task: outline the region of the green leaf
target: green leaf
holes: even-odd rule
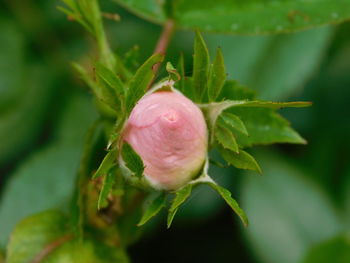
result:
[[[350,239],[344,234],[330,239],[317,244],[310,249],[308,251],[305,258],[302,262],[305,263],[330,263],[328,262],[337,263],[343,263],[350,262]]]
[[[175,84],[179,91],[181,91],[183,94],[185,91],[185,73],[184,56],[182,52],[178,61],[177,70],[180,76],[180,80],[176,83]]]
[[[67,235],[67,229],[66,225],[67,219],[64,215],[56,211],[47,211],[26,218],[18,224],[11,235],[10,241],[7,248],[7,254],[6,263],[16,263],[31,262],[47,245],[60,239]]]
[[[217,192],[226,202],[231,208],[240,218],[244,226],[248,226],[248,219],[245,213],[240,207],[236,201],[236,200],[231,197],[231,193],[226,189],[220,186],[213,182],[209,182],[205,183],[207,184]]]
[[[214,130],[215,125],[218,118],[224,110],[243,107],[248,108],[264,108],[277,109],[285,107],[304,107],[312,105],[310,102],[279,102],[261,101],[239,100],[225,100],[220,102],[214,102],[206,104],[202,104],[198,105],[202,108],[202,110],[209,124],[209,128],[211,132]],[[212,134],[210,140],[210,142],[214,141],[213,140]]]
[[[153,22],[157,23],[161,23],[166,20],[166,16],[163,7],[164,4],[160,2],[154,2],[154,0],[136,0],[132,1],[128,0],[113,0],[125,8],[132,12],[141,17],[146,18]]]
[[[106,67],[101,63],[97,63],[96,66],[96,72],[98,76],[102,79],[113,89],[115,93],[119,98],[122,101],[125,95],[125,92],[124,85],[118,76],[119,75],[114,74],[111,70]]]
[[[24,73],[23,71],[24,57],[24,44],[23,37],[19,29],[9,20],[5,20],[3,16],[0,20],[0,30],[2,33],[0,37],[0,58],[1,56],[0,65],[0,112],[1,112],[8,107],[18,99],[24,90],[21,79]]]
[[[7,258],[6,262],[11,263],[36,262],[55,263],[84,263],[88,262],[99,263],[108,263],[113,262],[128,263],[129,261],[123,249],[117,247],[113,247],[105,244],[100,240],[93,240],[90,238],[86,238],[82,241],[76,240],[67,227],[67,218],[57,211],[49,211],[31,216],[25,219],[17,225],[11,237],[7,252]]]
[[[232,107],[258,107],[265,108],[278,109],[288,107],[295,107],[299,108],[300,107],[307,107],[312,105],[312,103],[310,102],[299,101],[293,102],[281,102],[261,101],[229,101],[232,103]]]
[[[198,29],[205,31],[219,33],[252,34],[261,34],[272,33],[291,32],[323,25],[330,24],[339,23],[350,18],[350,3],[346,0],[340,0],[336,1],[328,0],[320,0],[297,2],[293,0],[277,0],[272,2],[268,2],[259,0],[244,1],[234,0],[224,0],[216,2],[209,0],[192,0],[191,2],[184,0],[179,0],[174,3],[173,14],[177,27],[185,29]],[[163,2],[159,3],[155,3],[150,0],[116,0],[117,2],[143,18],[158,23],[164,23],[166,19],[165,15],[162,11]]]
[[[215,101],[220,94],[225,82],[226,78],[226,72],[223,55],[221,49],[219,48],[218,47],[217,52],[213,64],[210,71],[208,89],[208,93],[209,101]]]
[[[246,152],[242,150],[239,150],[239,153],[236,153],[222,147],[218,147],[218,149],[220,153],[227,163],[236,167],[240,169],[246,169],[255,171],[261,174],[262,172],[260,167],[256,161],[251,155]]]
[[[176,190],[174,201],[173,199],[170,209],[169,207],[167,222],[167,226],[169,229],[171,225],[174,217],[180,205],[184,203],[187,200],[191,193],[193,185],[191,184],[189,184],[185,186],[177,191]]]
[[[159,213],[164,206],[165,208],[166,202],[166,195],[162,192],[149,196],[151,197],[146,200],[146,206],[142,217],[137,225],[140,226],[144,225],[146,223],[153,217]]]
[[[62,119],[54,129],[55,133],[52,139],[52,143],[39,151],[33,154],[20,165],[8,181],[7,186],[2,193],[2,197],[0,203],[0,216],[1,220],[0,229],[0,245],[6,244],[8,236],[10,232],[18,221],[29,215],[45,210],[66,205],[73,194],[77,172],[84,140],[84,135],[97,116],[89,97],[79,96],[73,96],[69,102],[65,105]]]
[[[248,147],[254,145],[262,145],[277,143],[290,143],[305,144],[306,142],[297,132],[290,127],[290,123],[286,120],[279,114],[272,109],[264,108],[240,108],[238,107],[227,110],[230,112],[238,116],[244,123],[248,132],[249,136],[243,134],[237,133],[235,134],[238,144],[242,147]]]
[[[95,179],[99,177],[107,174],[110,169],[114,166],[115,166],[117,158],[117,152],[116,150],[112,150],[108,152],[102,161],[99,167],[95,173],[92,178]]]
[[[124,142],[122,147],[122,151],[121,154],[124,161],[126,165],[126,167],[130,169],[137,177],[141,177],[143,173],[144,169],[144,165],[142,160],[140,157],[133,149],[128,143]]]
[[[226,67],[229,75],[248,87],[256,91],[260,99],[271,100],[284,100],[299,94],[305,86],[305,84],[319,68],[321,62],[328,49],[331,40],[334,34],[334,27],[323,27],[294,34],[284,34],[273,36],[235,36],[207,34],[205,37],[210,50],[213,55],[217,46],[221,47],[224,55]],[[230,98],[226,92],[225,99],[238,99],[236,98]]]
[[[133,72],[137,70],[137,69],[140,65],[139,60],[140,53],[140,49],[138,45],[135,45],[132,47],[125,53],[123,61],[125,65],[126,68]]]
[[[28,149],[36,143],[47,116],[47,112],[51,110],[52,104],[52,96],[55,90],[52,80],[52,72],[46,68],[40,63],[33,63],[26,65],[21,65],[24,63],[22,55],[22,51],[17,49],[20,43],[14,43],[16,36],[10,36],[11,33],[10,28],[3,27],[0,20],[0,30],[3,30],[3,34],[8,33],[9,35],[4,35],[0,36],[0,57],[1,55],[0,69],[0,166],[16,157],[22,159],[23,150]],[[26,67],[26,71],[22,72],[22,66]],[[1,44],[10,45],[5,47]],[[10,38],[5,40],[2,38]],[[18,54],[12,53],[16,51]],[[9,61],[12,59],[13,54],[13,61]]]
[[[199,31],[196,31],[195,41],[194,46],[193,71],[193,79],[192,88],[194,96],[199,103],[204,99],[203,96],[207,93],[209,66],[209,53],[206,45]]]
[[[111,170],[106,174],[104,176],[102,187],[100,191],[100,192],[97,205],[98,210],[99,210],[106,207],[108,204],[108,196],[110,193],[115,183],[116,179],[116,175],[115,170]]]
[[[101,240],[94,240],[90,238],[86,238],[82,243],[78,240],[73,240],[64,243],[56,249],[49,254],[47,258],[42,262],[49,263],[85,263],[89,262],[94,263],[109,263],[113,262],[124,263],[128,263],[130,262],[126,253],[121,247],[112,246],[107,244],[102,243]]]
[[[244,232],[252,250],[261,262],[270,263],[293,262],[301,262],[307,250],[316,243],[332,237],[339,233],[341,225],[337,212],[331,201],[319,185],[310,180],[314,175],[307,173],[293,165],[294,160],[285,160],[281,158],[281,154],[272,154],[272,152],[264,151],[259,154],[258,157],[264,171],[264,177],[244,176],[241,187],[242,191],[241,197],[243,209],[246,211],[250,221],[250,227]]]
[[[248,132],[244,124],[241,119],[237,116],[231,113],[227,112],[223,112],[220,116],[218,120],[220,122],[224,121],[223,122],[230,127],[237,130],[242,133],[246,135],[248,135]]]
[[[164,56],[160,54],[154,54],[138,69],[133,77],[130,81],[127,92],[126,101],[126,108],[127,112],[130,112],[138,100],[144,95],[150,84],[154,76],[152,69],[153,65],[157,64],[163,60]]]
[[[215,128],[215,136],[218,142],[225,148],[237,153],[239,152],[238,146],[235,138],[232,132],[223,125],[218,122]]]
[[[227,80],[224,85],[222,89],[221,95],[219,96],[219,100],[254,100],[256,95],[254,90],[246,88],[245,86],[241,85],[238,81],[232,80]]]

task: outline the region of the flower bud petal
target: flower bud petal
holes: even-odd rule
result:
[[[175,91],[159,91],[144,96],[137,104],[132,111],[125,130],[124,139],[129,143],[142,159],[145,166],[144,175],[155,188],[169,190],[173,190],[182,186],[198,174],[204,163],[207,153],[207,142],[208,138],[206,123],[203,115],[201,111],[194,103],[179,92]]]

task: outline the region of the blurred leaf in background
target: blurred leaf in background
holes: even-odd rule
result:
[[[35,213],[54,208],[67,208],[73,193],[76,179],[76,174],[78,167],[83,144],[86,131],[92,123],[97,117],[89,98],[76,93],[64,107],[64,112],[58,125],[55,130],[54,138],[52,142],[44,148],[39,150],[31,156],[19,166],[14,174],[6,184],[0,203],[0,216],[1,220],[0,229],[0,244],[4,246],[12,229],[17,222],[25,217]]]
[[[50,69],[42,67],[44,66],[37,62],[27,62],[25,52],[23,36],[19,30],[10,20],[0,19],[0,30],[2,33],[0,37],[0,142],[0,166],[11,160],[28,147],[33,144],[39,133],[46,115],[53,87],[50,77],[51,74]]]
[[[259,262],[284,262],[289,263],[300,262],[307,250],[309,248],[319,242],[327,239],[339,234],[342,230],[341,221],[334,206],[323,190],[309,179],[302,170],[299,169],[277,155],[265,152],[257,157],[261,163],[265,176],[261,177],[257,179],[251,175],[247,174],[242,183],[242,196],[243,208],[246,210],[251,222],[250,227],[245,231],[251,243]]]
[[[178,27],[188,29],[198,29],[205,31],[219,33],[254,34],[290,32],[331,23],[341,22],[349,18],[350,8],[350,3],[346,0],[338,0],[337,2],[330,0],[319,0],[298,2],[291,0],[281,0],[271,1],[251,0],[242,2],[238,0],[222,0],[214,2],[209,0],[193,0],[190,2],[183,0],[158,2],[153,0],[113,0],[141,17],[156,23],[164,23],[167,18],[173,18]]]
[[[260,99],[275,100],[283,100],[294,94],[302,88],[305,83],[318,68],[321,60],[331,40],[333,30],[330,26],[317,29],[309,30],[303,32],[285,35],[269,36],[231,36],[209,35],[206,37],[213,51],[216,46],[222,47],[228,73],[232,77],[239,80],[248,87],[257,91],[257,94]]]

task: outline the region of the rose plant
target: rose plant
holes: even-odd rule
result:
[[[210,59],[207,46],[199,30],[195,32],[192,74],[186,74],[184,57],[180,55],[178,61],[167,62],[164,74],[160,73],[170,39],[176,27],[205,29],[205,25],[194,20],[177,20],[177,9],[166,0],[162,6],[165,16],[160,16],[155,20],[165,25],[153,55],[139,66],[130,62],[132,54],[123,55],[112,52],[103,25],[103,15],[110,18],[111,14],[102,13],[97,0],[62,0],[66,4],[60,8],[69,18],[81,24],[93,37],[97,54],[90,67],[77,63],[72,64],[92,93],[100,117],[87,133],[84,151],[77,177],[76,190],[72,200],[72,207],[68,216],[51,213],[46,214],[62,227],[64,235],[54,232],[54,240],[48,240],[59,246],[65,243],[64,252],[59,250],[54,253],[68,253],[78,247],[92,253],[89,249],[100,242],[108,250],[112,247],[119,252],[112,256],[122,262],[129,262],[124,249],[136,240],[141,232],[142,226],[163,209],[167,209],[167,226],[170,227],[179,208],[191,195],[193,189],[204,184],[215,190],[238,216],[244,225],[248,226],[248,218],[229,191],[218,184],[213,176],[209,174],[209,165],[229,166],[262,173],[260,165],[246,149],[259,144],[288,143],[305,144],[306,142],[276,110],[285,107],[308,107],[310,102],[276,102],[257,100],[255,93],[234,80],[227,78],[223,54],[218,47],[214,60]],[[15,231],[9,246],[10,256],[21,250],[19,230],[27,228],[28,221],[22,222]],[[289,30],[299,30],[306,26],[304,20],[302,24],[284,25]],[[138,13],[137,4],[119,0],[122,4]],[[225,24],[221,26],[215,24],[216,30],[223,31],[236,26]],[[274,31],[267,22],[261,32],[280,32],[282,28]],[[257,127],[256,118],[264,120],[264,128]],[[146,17],[157,14],[157,8],[148,11]],[[40,218],[34,217],[28,220],[45,224]],[[251,33],[254,28],[247,24],[247,32]],[[44,256],[37,251],[35,259]],[[52,252],[44,248],[44,253]]]

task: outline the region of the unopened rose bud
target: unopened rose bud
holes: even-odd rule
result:
[[[169,190],[174,190],[182,186],[198,174],[205,161],[207,153],[207,129],[205,120],[201,111],[194,103],[179,92],[175,91],[159,91],[144,96],[137,104],[132,111],[126,127],[124,138],[133,148],[138,155],[142,158],[145,166],[144,175],[155,188]]]

